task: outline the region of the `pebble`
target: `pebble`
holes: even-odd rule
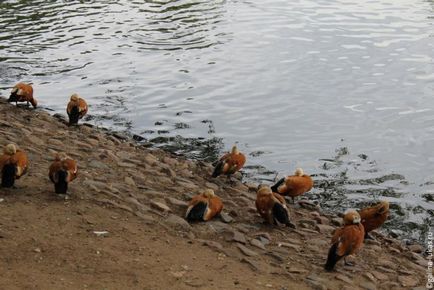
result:
[[[171,197],[166,197],[166,201],[172,205],[183,209],[184,210],[186,210],[188,206],[188,203],[184,201]]]
[[[170,214],[166,220],[166,223],[170,225],[172,227],[176,229],[179,229],[188,231],[191,229],[191,225],[184,219],[176,215],[172,214],[171,215]]]
[[[411,245],[409,245],[408,248],[410,251],[417,253],[421,253],[425,250],[424,249],[421,245],[415,244]]]
[[[219,190],[219,186],[214,183],[208,182],[205,183],[205,187],[206,187],[215,191]]]
[[[335,229],[335,227],[328,225],[321,224],[317,224],[315,228],[318,232],[323,233],[331,234]]]
[[[246,240],[245,235],[238,231],[234,231],[233,234],[232,240],[238,243],[246,244],[247,241]]]
[[[233,218],[231,216],[224,212],[221,212],[220,215],[221,220],[226,223],[230,223],[233,222]]]
[[[372,275],[378,280],[380,280],[384,281],[389,279],[389,277],[387,275],[377,271],[372,271]]]
[[[237,243],[237,246],[244,255],[251,256],[258,256],[258,253],[254,252],[256,251],[251,250],[243,245],[239,243]]]
[[[256,239],[251,239],[250,242],[250,244],[254,246],[263,250],[266,250],[265,246],[260,240]]]
[[[377,289],[376,285],[372,282],[362,282],[361,284],[360,282],[360,287],[364,289],[371,290],[375,290]]]
[[[159,210],[157,211],[166,212],[171,212],[170,206],[169,208],[165,203],[153,200],[151,200],[151,207],[154,207],[152,208]]]
[[[417,280],[411,276],[398,276],[398,282],[402,285],[400,286],[407,287],[413,287],[417,285],[418,284],[418,280]]]
[[[341,227],[343,224],[342,218],[341,218],[335,217],[337,218],[332,218],[330,222],[331,222],[332,225],[339,227]]]
[[[124,178],[124,182],[129,185],[132,186],[136,187],[136,183],[135,182],[131,177],[128,176]]]
[[[347,276],[340,274],[339,274],[334,277],[338,280],[340,280],[349,284],[353,284],[352,278],[351,280],[348,276]]]
[[[280,242],[276,245],[278,245],[278,247],[284,247],[293,249],[297,251],[300,251],[301,249],[301,247],[299,246],[284,242]]]

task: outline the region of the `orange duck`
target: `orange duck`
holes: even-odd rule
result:
[[[68,187],[68,183],[74,180],[77,176],[77,170],[78,170],[76,161],[70,158],[64,153],[59,153],[61,154],[56,154],[55,159],[49,168],[49,176],[50,180],[54,183],[55,192],[59,194],[66,194]]]
[[[37,100],[33,98],[33,89],[31,85],[20,82],[14,86],[11,92],[11,94],[8,100],[8,102],[15,102],[17,106],[18,101],[19,102],[27,102],[28,106],[30,102],[35,109],[37,105]]]
[[[0,161],[1,183],[2,187],[12,187],[14,184],[16,179],[18,179],[27,172],[28,164],[28,160],[27,156],[25,152],[21,150],[16,148],[15,144],[9,144],[4,147],[3,155],[0,157]]]
[[[78,94],[73,94],[71,97],[69,102],[67,106],[67,112],[69,119],[69,125],[77,124],[79,120],[79,119],[83,118],[86,114],[88,110],[88,106],[85,100],[84,99],[79,97]]]
[[[363,224],[365,231],[365,238],[369,238],[371,237],[367,234],[371,231],[380,227],[387,220],[389,213],[389,201],[381,201],[380,203],[372,207],[366,208],[359,211],[361,218],[361,223]]]
[[[336,230],[332,239],[332,245],[329,250],[327,260],[325,266],[325,270],[332,271],[339,260],[344,256],[344,261],[346,265],[351,265],[345,260],[346,256],[351,255],[358,251],[362,247],[365,233],[363,225],[361,224],[361,220],[360,216],[358,212],[354,210],[348,210],[344,215],[344,226]]]
[[[286,205],[285,199],[277,193],[273,193],[269,186],[260,186],[257,192],[256,207],[258,212],[263,218],[267,223],[277,225],[282,224],[295,229],[295,225],[289,220],[289,211]]]
[[[291,196],[294,203],[294,198],[307,192],[312,189],[313,185],[313,181],[311,177],[303,172],[302,168],[296,168],[295,175],[286,177],[281,179],[275,184],[271,187],[272,191],[280,194],[284,196]]]
[[[235,144],[232,148],[231,152],[229,152],[222,156],[218,162],[217,163],[212,174],[212,177],[218,177],[218,176],[223,174],[228,176],[228,178],[233,174],[241,169],[244,165],[246,161],[246,158],[244,154],[240,152],[239,151],[236,145]]]
[[[208,189],[202,193],[193,197],[188,206],[187,211],[185,216],[188,221],[206,221],[210,220],[221,212],[223,208],[223,204],[221,199],[215,195],[214,190]]]

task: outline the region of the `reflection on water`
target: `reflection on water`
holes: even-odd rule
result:
[[[7,94],[8,88],[18,81],[33,82],[39,103],[62,114],[69,95],[76,91],[90,102],[89,122],[122,131],[127,130],[136,136],[177,153],[204,160],[212,160],[235,142],[250,157],[245,172],[247,177],[271,182],[277,174],[285,175],[300,166],[316,176],[317,188],[310,194],[332,210],[350,206],[360,206],[382,196],[392,201],[395,219],[389,227],[398,230],[410,229],[412,223],[420,225],[434,212],[432,197],[434,193],[434,158],[432,151],[434,144],[433,90],[434,84],[432,27],[433,1],[385,0],[363,2],[350,0],[312,1],[208,1],[202,0],[148,1],[144,0],[32,1],[0,1],[0,93]]]

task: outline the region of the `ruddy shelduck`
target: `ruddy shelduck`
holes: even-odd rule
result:
[[[368,234],[369,232],[378,228],[387,220],[389,213],[389,201],[382,201],[374,206],[360,210],[359,213],[361,217],[361,223],[363,224],[365,231],[365,238],[370,238]]]
[[[348,210],[344,215],[343,219],[344,221],[344,226],[336,230],[332,238],[331,244],[333,244],[329,250],[327,259],[326,263],[324,267],[326,271],[332,271],[339,260],[343,257],[346,265],[350,264],[345,260],[346,256],[351,255],[355,253],[362,247],[365,233],[363,225],[361,223],[361,218],[358,212],[354,210]]]
[[[228,177],[241,169],[244,165],[246,161],[246,158],[244,154],[239,151],[236,145],[235,144],[232,148],[231,152],[229,152],[222,156],[218,162],[217,163],[212,174],[212,177],[217,177],[220,175],[227,175]]]
[[[185,216],[188,221],[206,221],[210,220],[221,212],[223,208],[223,204],[221,199],[216,195],[212,189],[206,189],[204,192],[193,197],[188,206]]]
[[[69,119],[69,125],[73,125],[78,123],[79,119],[81,119],[87,114],[88,110],[88,106],[85,100],[82,98],[77,94],[73,94],[70,98],[70,100],[67,106],[67,111],[66,109]]]
[[[277,225],[282,224],[295,229],[295,225],[290,221],[289,215],[289,211],[286,204],[285,200],[282,196],[277,193],[272,192],[271,188],[269,186],[265,186],[261,185],[257,192],[256,205],[257,211],[261,216],[268,224],[272,224]]]
[[[297,168],[293,176],[288,176],[279,180],[278,182],[271,187],[272,191],[280,194],[280,195],[292,197],[293,203],[295,197],[299,196],[311,190],[313,186],[313,182],[312,178],[308,175],[304,173],[302,168]]]
[[[33,88],[30,84],[26,84],[21,82],[14,86],[9,97],[8,102],[15,102],[17,106],[18,101],[19,102],[27,102],[28,107],[30,102],[35,109],[37,105],[37,102],[35,98],[34,100],[33,93]]]
[[[16,148],[15,144],[9,144],[4,147],[3,154],[0,158],[0,162],[1,182],[2,187],[12,187],[14,184],[16,179],[18,179],[27,172],[28,164],[28,158],[25,152],[21,150]]]
[[[68,183],[74,180],[77,176],[78,167],[77,166],[77,162],[69,157],[64,153],[59,153],[55,155],[55,159],[49,168],[49,176],[50,180],[54,183],[55,192],[59,194],[66,194],[68,187]]]

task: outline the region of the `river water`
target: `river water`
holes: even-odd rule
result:
[[[35,95],[41,105],[63,114],[70,94],[77,92],[89,101],[90,111],[87,122],[139,135],[153,144],[193,158],[211,160],[235,143],[249,156],[245,172],[247,178],[270,182],[277,174],[286,175],[301,167],[316,178],[316,188],[309,196],[330,210],[364,206],[375,199],[384,198],[392,201],[393,217],[386,227],[397,235],[416,238],[428,228],[434,214],[434,94],[434,2],[419,0],[393,0],[359,1],[350,0],[288,1],[279,0],[221,1],[187,0],[167,1],[110,1],[106,0],[82,1],[0,1],[0,93],[6,95],[13,84],[21,80],[34,83]]]

